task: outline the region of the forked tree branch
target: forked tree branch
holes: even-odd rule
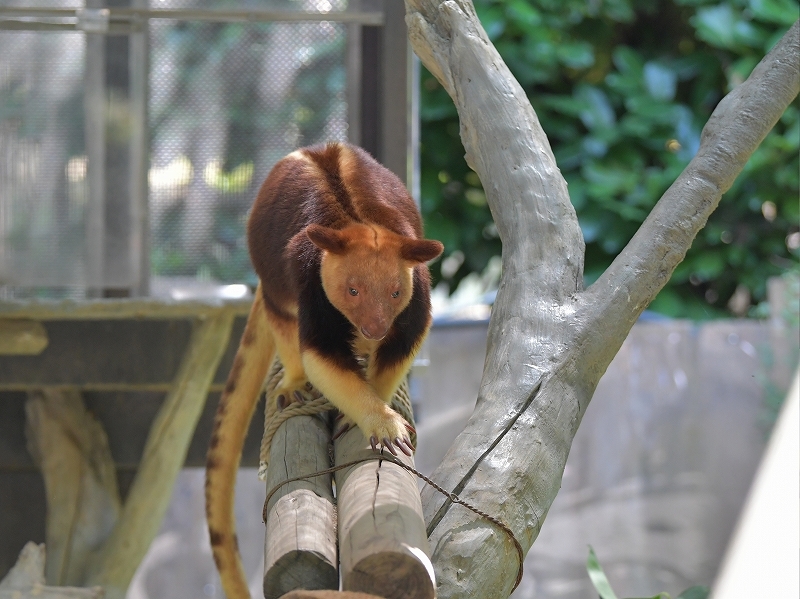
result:
[[[582,289],[583,240],[561,176],[545,136],[526,97],[484,32],[469,0],[406,0],[408,32],[414,50],[451,95],[459,113],[467,163],[479,174],[503,244],[503,275],[492,315],[483,377],[475,412],[433,476],[437,482],[509,524],[527,552],[539,532],[540,526],[557,492],[574,434],[599,380],[640,313],[667,280],[724,192],[797,92],[798,28],[797,23],[744,84],[723,100],[705,130],[700,153],[659,204],[635,238],[599,281],[584,293]],[[423,503],[439,586],[439,598],[505,596],[510,592],[517,569],[515,549],[502,531],[425,487]]]
[[[697,233],[704,227],[708,218],[744,167],[750,157],[800,91],[800,20],[789,30],[766,57],[756,66],[749,78],[723,98],[704,127],[698,152],[678,178],[662,197],[629,243],[600,278],[581,297],[581,310],[586,316],[586,332],[608,329],[610,334],[593,336],[595,341],[587,339],[587,357],[608,365],[636,319],[668,281],[675,268],[683,259]]]

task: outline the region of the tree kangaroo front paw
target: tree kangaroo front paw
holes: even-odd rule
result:
[[[412,456],[414,449],[410,439],[410,433],[415,430],[407,423],[405,419],[386,405],[385,410],[380,413],[368,415],[360,422],[359,426],[369,441],[374,451],[377,451],[379,446],[388,449],[393,455],[397,455],[396,448],[408,456]]]

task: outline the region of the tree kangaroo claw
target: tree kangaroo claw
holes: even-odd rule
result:
[[[383,440],[382,444],[384,448],[388,449],[392,454],[392,455],[397,456],[397,453],[392,443],[389,439],[388,437],[384,437]]]
[[[398,436],[395,440],[395,444],[406,456],[410,457],[412,456],[412,452],[407,449],[404,444],[405,443],[405,439],[401,440]]]

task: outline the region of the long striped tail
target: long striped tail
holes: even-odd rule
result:
[[[234,510],[235,483],[245,438],[257,404],[267,371],[274,358],[275,347],[271,332],[267,324],[262,293],[259,285],[235,359],[217,409],[207,457],[205,490],[207,519],[213,556],[227,599],[250,599],[250,593],[238,548]]]

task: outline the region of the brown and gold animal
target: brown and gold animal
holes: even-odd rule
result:
[[[308,381],[364,432],[374,450],[380,444],[395,454],[397,448],[410,455],[411,449],[407,422],[388,406],[430,328],[430,281],[426,263],[444,250],[441,242],[422,239],[421,218],[414,202],[400,180],[362,149],[345,144],[333,143],[294,151],[276,164],[260,189],[249,218],[247,230],[250,255],[260,283],[217,413],[207,461],[206,496],[207,517],[214,558],[228,599],[250,598],[237,547],[233,509],[234,485],[243,443],[267,371],[277,352],[285,371],[276,393],[280,409],[295,400]]]

